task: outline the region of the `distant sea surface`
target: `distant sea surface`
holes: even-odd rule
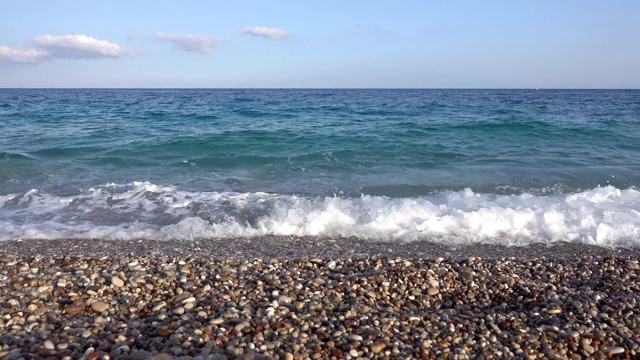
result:
[[[0,90],[0,240],[74,238],[177,240],[274,236],[351,237],[390,241],[429,239],[440,242],[514,244],[573,242],[611,246],[640,247],[640,91],[592,90],[28,90]]]

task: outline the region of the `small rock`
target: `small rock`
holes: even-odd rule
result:
[[[606,353],[611,356],[612,355],[621,354],[625,352],[625,349],[621,347],[615,346],[610,346],[605,349],[605,353]]]
[[[91,304],[91,307],[95,312],[100,313],[101,313],[107,310],[109,305],[101,301],[98,301]]]
[[[439,293],[439,289],[435,288],[436,287],[432,287],[427,290],[427,294],[430,296],[434,296],[438,294]]]
[[[55,346],[52,341],[48,340],[47,339],[44,343],[44,348],[48,350],[55,350]]]
[[[381,352],[388,346],[384,343],[380,342],[376,342],[370,346],[370,350],[374,353],[376,353],[376,354]]]
[[[150,358],[152,360],[173,360],[175,359],[171,356],[167,354],[161,353],[163,354],[158,354]]]
[[[546,348],[543,352],[549,360],[562,360],[566,358],[550,348]]]
[[[266,355],[262,355],[252,352],[245,354],[238,358],[238,360],[269,360],[273,359],[271,357]]]
[[[129,357],[130,360],[144,360],[149,359],[153,356],[148,352],[143,350],[136,350],[138,351],[133,351]]]
[[[195,297],[189,297],[183,300],[182,301],[183,304],[192,303],[196,301]]]
[[[114,276],[111,280],[112,284],[117,287],[122,287],[124,285],[124,281],[123,280],[119,278]]]
[[[153,312],[157,312],[166,306],[166,302],[164,300],[153,307],[152,310]]]
[[[97,352],[91,352],[86,358],[86,360],[97,360],[101,359],[101,354]]]
[[[45,307],[47,306],[43,306],[36,309],[32,312],[32,314],[38,317],[43,315],[49,311],[49,308]]]
[[[73,303],[67,306],[64,311],[67,314],[71,317],[75,317],[77,315],[85,311],[85,305],[83,301],[82,300],[78,300]]]

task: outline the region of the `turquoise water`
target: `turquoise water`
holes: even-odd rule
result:
[[[574,241],[611,245],[640,243],[640,196],[636,188],[640,183],[640,90],[125,90],[0,90],[0,239],[73,237],[181,239],[270,235],[350,236],[391,239],[433,238],[443,241],[516,243]]]

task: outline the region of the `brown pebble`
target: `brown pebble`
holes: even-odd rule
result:
[[[162,328],[158,330],[158,335],[164,337],[166,337],[170,335],[171,334],[171,330],[168,328]]]
[[[75,317],[77,315],[85,311],[85,305],[83,301],[82,300],[78,300],[73,303],[67,306],[64,311],[67,314],[71,317]]]
[[[101,313],[108,309],[108,304],[105,304],[107,303],[100,301],[98,301],[91,304],[91,307],[95,312],[100,313]]]
[[[385,343],[381,342],[377,342],[370,346],[370,350],[374,353],[377,353],[375,354],[382,352],[387,346]]]
[[[93,352],[87,356],[86,360],[97,360],[101,358],[100,354],[96,352]]]

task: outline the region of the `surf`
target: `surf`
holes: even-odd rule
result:
[[[147,239],[161,240],[226,239],[271,236],[352,237],[371,240],[397,241],[431,240],[440,242],[515,245],[542,243],[571,242],[614,247],[640,247],[640,192],[635,188],[620,189],[613,186],[606,186],[573,193],[536,195],[525,192],[511,195],[476,192],[469,188],[457,191],[443,191],[427,196],[400,198],[365,195],[357,197],[291,195],[257,192],[194,192],[148,182],[136,182],[128,184],[107,184],[68,196],[58,196],[34,189],[23,194],[11,194],[0,197],[0,240],[76,238],[88,238],[120,240]]]

